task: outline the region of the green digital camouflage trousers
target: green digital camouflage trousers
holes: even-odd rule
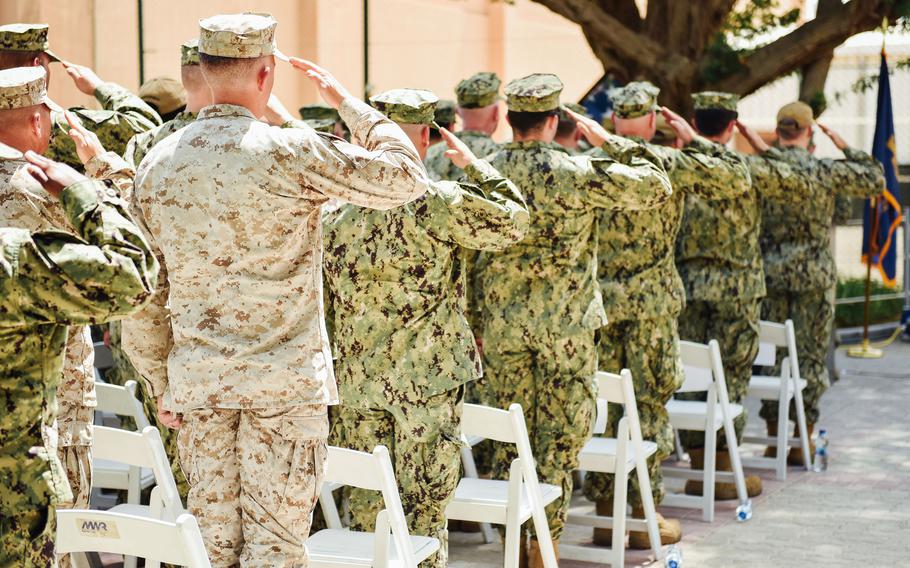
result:
[[[752,365],[758,352],[759,342],[759,318],[761,306],[761,299],[733,299],[721,302],[693,300],[688,302],[679,318],[680,339],[707,344],[712,338],[719,342],[729,400],[732,403],[742,403],[747,393],[752,373]],[[704,432],[681,431],[680,435],[683,446],[687,449],[704,448]],[[745,408],[743,414],[734,421],[737,438],[740,442],[746,419]],[[724,433],[719,431],[717,447],[718,451],[727,449]],[[685,393],[679,398],[699,397],[704,401],[705,393]]]
[[[827,367],[825,363],[834,316],[834,305],[830,290],[822,289],[813,291],[799,292],[769,290],[762,304],[762,318],[768,321],[783,322],[787,319],[793,320],[796,337],[796,344],[801,378],[807,381],[807,386],[802,395],[808,424],[816,424],[819,418],[819,400],[830,385],[830,380]],[[767,421],[776,421],[778,416],[778,403],[774,401],[764,401],[759,415]],[[780,374],[779,364],[767,374]],[[790,417],[795,420],[796,413],[791,401]],[[779,352],[778,361],[782,358]]]
[[[507,337],[497,337],[489,332],[485,339],[485,369],[484,388],[485,404],[496,408],[507,409],[511,403],[519,403],[523,409],[540,482],[562,487],[562,496],[547,507],[547,517],[552,537],[559,540],[564,528],[573,489],[573,472],[578,466],[578,455],[590,435],[596,398],[593,380],[597,361],[593,331],[586,331],[566,337],[553,336],[544,330],[533,334],[527,329],[524,334],[511,334]],[[510,444],[495,444],[493,465],[493,478],[507,479],[511,462],[517,457],[515,446]],[[533,526],[528,526],[530,533],[535,534]]]
[[[460,427],[464,395],[463,387],[428,398],[422,405],[404,405],[390,409],[366,409],[342,406],[334,413],[330,444],[371,453],[377,444],[388,447],[398,484],[403,508],[411,534],[439,538],[441,545],[440,551],[422,563],[421,567],[444,568],[448,563],[448,533],[446,527],[445,509],[452,498],[460,478]],[[378,492],[352,488],[347,494],[351,513],[351,529],[361,531],[373,531],[376,517],[383,507],[382,495]]]
[[[626,367],[631,370],[643,439],[657,443],[658,451],[648,461],[648,469],[655,505],[663,501],[664,493],[660,463],[674,451],[674,437],[665,405],[682,383],[683,375],[680,358],[678,326],[676,315],[645,320],[627,320],[612,323],[598,330],[597,341],[599,360],[598,370],[615,373]],[[612,499],[614,492],[614,475],[588,471],[584,483],[584,494],[591,501]],[[615,437],[618,424],[623,414],[621,406],[610,404],[608,410],[609,421],[604,436]],[[628,499],[633,508],[642,504],[638,479],[634,475],[630,480]]]

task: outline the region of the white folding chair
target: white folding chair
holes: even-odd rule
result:
[[[141,492],[155,483],[155,476],[151,469],[129,465],[118,459],[105,459],[95,449],[93,459],[93,488],[104,489],[127,490],[127,504],[139,505]],[[133,418],[139,430],[144,431],[149,425],[149,421],[145,414],[143,407],[135,395],[137,386],[136,381],[128,381],[123,387],[105,383],[96,383],[97,403],[96,412],[105,412]]]
[[[440,541],[435,538],[409,535],[396,480],[387,448],[380,445],[375,448],[373,454],[329,446],[326,483],[349,486],[381,492],[385,508],[377,515],[375,533],[360,532],[337,528],[328,528],[311,535],[306,543],[309,555],[309,567],[314,568],[367,567],[388,568],[414,568],[440,549]]]
[[[522,524],[529,519],[533,520],[544,564],[548,568],[557,568],[557,562],[544,507],[559,498],[562,492],[560,487],[539,483],[534,459],[521,406],[513,403],[508,411],[472,404],[464,404],[462,419],[462,435],[469,438],[474,436],[517,445],[518,457],[511,464],[508,481],[471,478],[467,477],[460,480],[453,498],[445,510],[448,519],[506,525],[504,568],[516,568],[519,564],[519,548]]]
[[[601,434],[605,432],[608,421],[608,403],[621,404],[625,413],[619,421],[615,438],[594,437],[586,443],[579,456],[579,469],[589,472],[607,473],[615,475],[614,482],[613,517],[600,516],[592,513],[578,514],[570,511],[568,523],[592,527],[613,529],[612,546],[609,551],[599,548],[564,544],[560,548],[561,558],[599,563],[608,563],[617,568],[622,568],[624,564],[626,528],[648,532],[656,558],[662,558],[662,551],[655,508],[647,466],[647,459],[658,451],[655,442],[643,441],[631,373],[628,369],[623,369],[619,375],[603,372],[596,372],[595,381],[598,389],[597,412],[594,433]],[[627,519],[627,487],[629,476],[634,469],[640,486],[645,519]]]
[[[746,504],[748,500],[741,460],[733,424],[733,420],[743,413],[743,406],[729,403],[718,341],[712,339],[707,345],[684,341],[680,341],[681,357],[685,374],[684,385],[676,392],[706,392],[706,401],[671,399],[666,406],[672,427],[676,430],[704,431],[704,468],[701,472],[687,468],[664,466],[663,471],[664,476],[688,479],[701,479],[703,483],[703,493],[702,497],[671,493],[667,493],[662,504],[671,507],[700,508],[703,512],[703,520],[713,523],[715,481],[734,482],[740,502]],[[716,435],[720,430],[724,431],[733,472],[717,472],[715,463]]]
[[[56,547],[58,554],[84,552],[100,552],[145,557],[153,555],[170,564],[195,568],[211,568],[196,519],[191,514],[183,514],[171,522],[120,513],[73,509],[56,511],[57,524]]]
[[[162,520],[172,521],[185,512],[158,430],[151,426],[146,426],[141,434],[120,429],[96,426],[94,430],[93,451],[94,459],[103,463],[124,466],[132,470],[139,470],[151,473],[152,483],[156,485],[152,491],[149,505],[142,505],[137,502],[120,504],[113,507],[109,511],[130,515]],[[124,567],[136,566],[137,561],[135,556],[124,558]],[[155,568],[160,560],[156,556],[156,560],[146,560],[146,568]]]
[[[765,321],[761,321],[759,335],[760,347],[754,365],[771,367],[776,364],[778,348],[785,349],[788,355],[782,359],[780,376],[752,376],[749,385],[748,396],[763,400],[778,401],[778,428],[776,437],[764,436],[744,436],[743,442],[762,444],[778,448],[776,457],[751,456],[743,458],[743,463],[748,467],[767,469],[775,469],[777,479],[785,480],[787,471],[787,450],[791,447],[801,447],[807,471],[811,468],[810,451],[802,392],[808,384],[800,376],[794,325],[788,318],[783,324]],[[796,423],[800,434],[800,438],[790,438],[789,413],[791,399],[796,407]]]
[[[476,465],[474,458],[472,448],[484,441],[484,437],[474,436],[467,437],[463,435],[462,438],[463,445],[460,451],[463,470],[466,478],[479,478]],[[484,542],[487,544],[493,543],[495,539],[493,530],[490,523],[480,523],[480,527]]]

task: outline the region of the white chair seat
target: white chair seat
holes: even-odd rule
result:
[[[454,497],[447,507],[446,516],[451,519],[480,522],[484,521],[496,524],[506,524],[508,505],[509,482],[502,480],[493,480],[470,478],[462,478],[457,486]],[[561,487],[540,483],[543,507],[559,498],[562,492]],[[522,493],[518,517],[523,522],[532,517],[532,507],[525,489]]]
[[[93,473],[92,486],[98,488],[124,490],[129,489],[129,472],[130,466],[124,463],[101,459],[94,459],[92,465]],[[140,474],[140,488],[143,490],[155,484],[155,477],[152,469],[142,468]]]
[[[755,397],[765,400],[778,400],[780,395],[781,378],[774,376],[752,376],[749,385],[748,396]],[[794,396],[794,393],[792,381],[788,380],[786,385],[788,399]],[[803,379],[797,379],[798,386],[801,391],[805,389],[807,385],[807,381]]]
[[[373,533],[356,532],[344,529],[324,529],[310,536],[306,543],[311,568],[330,568],[339,565],[339,561],[346,566],[361,564],[366,567],[375,565],[374,553],[375,537]],[[428,558],[438,550],[440,546],[438,539],[419,536],[410,536],[416,560],[420,562]],[[390,551],[389,568],[405,568],[405,564],[401,561],[393,540],[390,539]]]
[[[618,447],[618,441],[614,438],[608,438],[594,437],[586,443],[579,456],[579,469],[586,471],[612,473],[616,471],[616,458]],[[634,445],[630,445],[626,465],[626,471],[630,472],[635,469],[636,458]],[[641,446],[646,459],[657,452],[657,445],[649,441],[644,441]]]
[[[672,399],[666,405],[672,426],[676,429],[702,431],[706,429],[707,414],[708,407],[706,402]],[[713,428],[716,432],[723,427],[723,416],[719,402],[716,406]],[[731,420],[743,414],[743,406],[738,404],[730,403],[728,407],[731,413]]]

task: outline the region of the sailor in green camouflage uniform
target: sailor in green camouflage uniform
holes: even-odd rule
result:
[[[428,152],[437,144],[445,144],[439,129],[441,127],[453,132],[456,121],[456,105],[455,101],[441,99],[437,105],[434,117],[434,123],[431,127],[430,136],[430,146]]]
[[[25,156],[36,170],[43,170],[43,187],[33,193],[36,206],[41,199],[59,199],[65,221],[80,237],[57,231],[32,233],[25,228],[0,228],[0,342],[0,442],[0,566],[57,566],[54,554],[54,505],[74,500],[57,449],[57,389],[61,379],[69,326],[83,326],[121,317],[138,309],[156,288],[157,263],[114,190],[98,182],[91,181],[64,165],[53,163],[29,150]],[[38,110],[41,125],[49,129],[51,122],[44,70],[27,67],[0,71],[0,120],[7,129],[13,114]],[[23,167],[8,182],[26,190],[27,167]]]
[[[628,368],[632,373],[643,438],[658,444],[658,452],[647,462],[655,505],[660,504],[664,495],[660,462],[670,456],[674,447],[674,437],[665,405],[680,386],[683,378],[680,358],[677,319],[685,301],[685,290],[674,262],[674,250],[687,196],[692,195],[708,199],[738,199],[750,189],[748,168],[742,158],[722,145],[697,136],[681,117],[667,111],[662,112],[685,147],[678,149],[650,144],[657,128],[657,87],[647,82],[634,82],[612,92],[613,118],[616,133],[647,145],[662,161],[671,181],[673,193],[669,200],[658,208],[641,211],[607,210],[600,213],[598,240],[598,272],[608,323],[598,331],[599,369],[610,372]],[[585,496],[597,503],[598,514],[612,516],[614,484],[614,475],[589,472],[585,479]],[[681,537],[680,524],[658,515],[662,544],[677,543]],[[635,517],[644,518],[638,481],[633,476],[628,497]],[[649,549],[651,543],[645,531],[632,531],[629,543],[630,548]],[[622,412],[620,408],[611,408],[607,436],[613,437]],[[612,530],[595,529],[594,543],[611,546]]]
[[[460,422],[464,385],[478,378],[480,361],[471,331],[461,310],[458,253],[460,247],[496,252],[523,238],[530,218],[519,191],[483,160],[477,159],[463,143],[453,142],[454,158],[466,171],[468,182],[435,182],[421,199],[389,211],[378,211],[347,204],[324,216],[325,274],[328,322],[337,354],[336,375],[343,405],[335,414],[331,443],[368,452],[381,443],[389,448],[400,488],[402,503],[411,533],[439,538],[443,547],[424,566],[447,566],[447,538],[445,510],[460,477]],[[427,150],[437,97],[428,91],[400,89],[379,94],[371,99],[372,105],[402,126],[422,156]],[[383,505],[379,493],[356,489],[351,494],[353,525],[356,530],[370,530]]]
[[[337,110],[322,104],[312,104],[301,107],[299,111],[302,120],[309,126],[317,131],[332,134],[340,138],[349,139],[350,133]]]
[[[476,157],[484,158],[496,151],[500,147],[491,138],[500,122],[499,91],[501,81],[495,73],[487,72],[480,72],[458,83],[455,89],[457,98],[456,112],[462,119],[462,130],[456,134],[469,148]],[[427,153],[425,164],[432,180],[459,181],[464,175],[464,171],[445,156],[447,148],[443,145],[434,145]]]
[[[709,200],[693,195],[687,198],[682,228],[677,242],[676,263],[686,288],[686,307],[680,317],[680,337],[704,344],[715,338],[720,344],[728,393],[731,403],[742,403],[746,395],[758,346],[758,324],[761,299],[765,294],[762,263],[758,240],[761,215],[759,195],[767,194],[790,200],[805,196],[807,189],[806,180],[787,165],[777,150],[770,148],[752,131],[737,121],[738,96],[719,92],[704,92],[693,95],[696,129],[707,138],[722,144],[728,143],[736,128],[755,145],[760,154],[746,157],[752,185],[750,190],[734,198]],[[704,462],[704,434],[700,432],[681,432],[681,438],[692,459],[693,468],[701,469]],[[731,470],[725,439],[721,434],[718,438],[716,466],[719,470]],[[731,483],[716,483],[715,499],[737,499],[735,486]],[[754,496],[762,491],[761,478],[750,474],[746,479],[747,494]],[[697,495],[702,493],[701,481],[691,480],[686,485],[686,493]],[[746,420],[744,414],[734,422],[739,440]]]
[[[577,154],[582,153],[591,149],[584,139],[582,132],[577,126],[577,121],[568,111],[584,117],[590,117],[586,109],[581,104],[571,103],[564,103],[559,113],[559,123],[556,136],[554,142],[564,147],[572,154]]]
[[[598,212],[608,209],[641,209],[659,206],[669,198],[672,190],[660,158],[642,144],[611,135],[595,122],[584,118],[588,140],[603,150],[595,156],[573,156],[554,142],[562,84],[555,75],[536,74],[511,82],[506,89],[510,121],[515,139],[489,158],[492,164],[523,191],[531,213],[531,227],[525,240],[501,253],[482,253],[477,291],[482,300],[485,382],[483,393],[487,405],[503,409],[514,403],[522,404],[541,481],[561,487],[563,495],[546,509],[553,540],[558,541],[562,534],[573,486],[572,473],[578,464],[578,453],[590,435],[595,399],[593,379],[597,364],[593,332],[607,323],[596,273],[596,228]],[[504,479],[515,454],[512,447],[497,446],[493,475]],[[541,565],[539,545],[534,538],[529,547],[530,566]]]
[[[777,131],[782,157],[802,176],[809,180],[811,193],[796,205],[762,193],[761,251],[764,259],[765,281],[768,293],[761,307],[762,319],[781,322],[789,318],[794,322],[801,378],[808,383],[803,395],[810,439],[819,417],[819,400],[830,384],[825,360],[831,334],[834,311],[833,290],[836,283],[836,269],[829,245],[829,232],[838,197],[869,197],[882,193],[884,185],[880,164],[868,153],[849,147],[839,135],[819,125],[846,158],[840,160],[815,158],[808,152],[814,122],[811,107],[796,101],[781,108],[777,118]],[[764,401],[760,414],[767,422],[769,433],[777,434],[778,405],[776,401]],[[792,448],[788,457],[791,464],[804,465],[799,448]]]

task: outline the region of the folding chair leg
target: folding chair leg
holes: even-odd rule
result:
[[[789,448],[789,400],[784,397],[780,397],[778,415],[777,449],[776,460],[776,467],[777,479],[782,481],[786,479],[787,467],[787,456]]]
[[[612,563],[613,568],[624,568],[626,520],[627,511],[628,475],[625,470],[625,458],[621,461],[617,458],[617,469],[614,479],[613,527],[612,530],[612,554],[614,559]]]
[[[797,425],[800,435],[801,447],[805,465],[807,471],[810,471],[812,467],[812,456],[810,454],[810,441],[808,437],[807,425],[802,394],[795,378],[794,380],[794,389],[795,391],[794,398],[797,414],[796,419]]]
[[[636,467],[645,519],[652,549],[658,562],[663,559],[663,550],[661,543],[656,514],[656,509],[650,484],[650,478],[647,468],[638,463]],[[643,457],[637,461],[642,462],[646,461]]]
[[[724,426],[725,436],[734,474],[734,478],[740,503],[744,503],[748,500],[748,496],[745,484],[745,479],[735,431],[732,420],[729,416],[724,416]]]
[[[716,466],[716,432],[705,429],[705,441],[703,481],[703,520],[709,522],[713,522],[714,518],[714,502],[715,488]]]
[[[683,461],[684,459],[685,452],[682,444],[680,435],[678,430],[674,429],[675,447],[676,455],[678,461]]]

